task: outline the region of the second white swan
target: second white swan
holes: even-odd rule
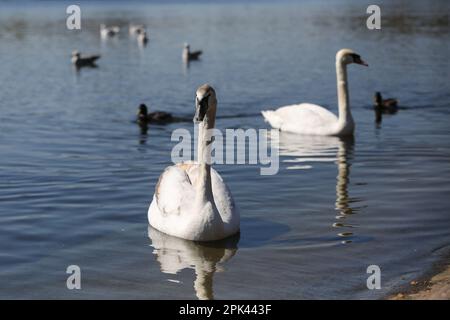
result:
[[[307,135],[340,136],[344,136],[353,134],[355,125],[350,109],[349,102],[349,97],[347,81],[347,65],[353,63],[368,66],[366,62],[361,59],[360,55],[349,49],[342,49],[337,52],[336,57],[337,88],[338,96],[338,105],[339,113],[338,118],[335,114],[320,106],[308,103],[285,106],[275,110],[261,111],[265,119],[273,128],[284,131]]]

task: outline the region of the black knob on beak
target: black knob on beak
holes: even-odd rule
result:
[[[197,98],[196,107],[196,112],[194,118],[194,122],[196,123],[201,122],[203,121],[208,109],[208,100],[209,96],[205,96],[199,101]]]

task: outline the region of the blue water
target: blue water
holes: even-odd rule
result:
[[[359,1],[307,1],[276,3],[150,3],[82,2],[82,31],[66,30],[65,3],[41,2],[0,3],[0,169],[0,298],[124,298],[153,299],[213,298],[256,299],[379,298],[421,274],[435,262],[450,243],[450,185],[448,5],[446,1],[394,3],[382,1],[382,30],[370,31],[365,26],[367,4]],[[241,236],[212,247],[168,237],[148,228],[147,211],[159,174],[170,164],[171,132],[178,127],[193,130],[192,122],[150,127],[145,135],[133,121],[138,104],[145,101],[153,110],[164,110],[185,118],[193,115],[195,89],[206,81],[215,87],[219,100],[217,128],[268,128],[259,110],[300,102],[317,103],[337,112],[334,55],[342,47],[354,48],[370,64],[369,69],[354,65],[349,67],[351,107],[357,125],[354,140],[331,138],[302,138],[287,134],[280,135],[280,169],[277,175],[261,177],[258,165],[221,165],[215,166],[229,186],[242,213]],[[381,123],[376,125],[371,96],[376,91],[399,98],[401,107],[397,114],[384,116]],[[72,69],[70,54],[75,48],[86,54],[101,53],[97,68]],[[147,24],[150,42],[144,49],[128,36],[128,22]],[[186,67],[181,62],[181,48],[185,41],[205,52],[201,60]],[[82,290],[66,289],[66,267],[74,264],[81,267]],[[379,264],[382,274],[382,290],[368,290],[366,267]],[[101,41],[98,29],[101,23],[123,25],[119,38]]]

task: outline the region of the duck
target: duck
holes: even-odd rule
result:
[[[142,32],[138,34],[137,39],[139,43],[140,44],[145,46],[147,44],[148,40],[147,34],[145,30],[143,31]]]
[[[381,93],[379,92],[375,92],[374,97],[374,107],[375,109],[380,111],[383,113],[396,113],[398,110],[398,100],[394,98],[383,99]]]
[[[350,110],[347,74],[347,65],[355,63],[360,65],[367,66],[369,65],[362,60],[360,55],[350,49],[342,49],[337,52],[336,57],[337,90],[338,94],[338,108],[339,114],[337,116],[325,108],[311,103],[304,103],[285,106],[274,110],[268,110],[262,111],[263,118],[274,128],[283,131],[306,135],[339,136],[344,136],[353,135],[355,124]]]
[[[198,140],[197,161],[182,162],[168,167],[163,171],[156,185],[154,195],[148,211],[148,219],[150,226],[166,234],[187,240],[196,241],[214,241],[226,238],[238,233],[240,229],[240,214],[228,187],[218,172],[211,167],[211,151],[213,140],[211,135],[215,124],[217,100],[215,91],[210,85],[206,84],[199,87],[196,92],[196,101],[194,121],[198,126]]]
[[[102,56],[98,55],[91,55],[82,57],[80,52],[76,50],[72,52],[72,56],[71,60],[74,65],[79,68],[79,67],[88,66],[96,66],[95,61],[99,59]]]
[[[101,24],[100,27],[100,33],[103,38],[112,37],[117,35],[120,31],[120,27],[116,26],[107,27],[105,24]]]
[[[194,60],[198,60],[200,56],[203,52],[200,50],[191,52],[190,50],[190,46],[187,42],[186,44],[185,42],[182,54],[183,61],[188,62]]]
[[[140,104],[138,109],[137,116],[137,122],[142,124],[155,123],[166,123],[171,122],[174,120],[173,116],[169,113],[162,111],[157,111],[149,113],[148,112],[148,107],[144,104]]]

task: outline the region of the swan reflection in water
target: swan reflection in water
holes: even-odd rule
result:
[[[345,238],[341,243],[350,243],[353,233],[348,230],[356,226],[344,223],[344,220],[349,216],[356,213],[359,209],[358,207],[352,207],[351,204],[361,200],[349,196],[348,190],[351,162],[353,158],[354,144],[354,137],[349,137],[345,138],[321,136],[304,136],[286,133],[280,133],[279,140],[279,156],[286,158],[282,161],[287,164],[287,169],[290,170],[312,169],[317,163],[332,162],[336,163],[338,171],[336,178],[336,194],[335,209],[339,212],[334,223],[331,225],[336,228],[343,228],[344,231],[338,233],[339,238]]]
[[[172,274],[176,274],[182,270],[187,268],[194,269],[196,277],[194,283],[194,287],[197,298],[203,300],[214,299],[213,290],[213,276],[215,272],[220,272],[224,270],[222,264],[232,258],[237,251],[237,247],[239,240],[239,233],[231,237],[222,240],[211,242],[197,242],[183,239],[167,235],[149,226],[148,229],[148,235],[152,242],[153,252],[154,253],[163,273]]]

